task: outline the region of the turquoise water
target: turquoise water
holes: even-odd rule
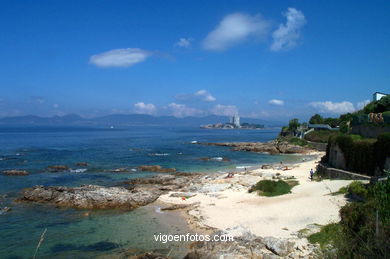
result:
[[[296,161],[297,157],[293,156],[269,155],[244,152],[235,152],[225,147],[217,147],[189,144],[193,140],[205,142],[256,141],[268,141],[277,136],[279,130],[213,130],[186,128],[135,127],[126,129],[54,128],[0,128],[0,171],[11,169],[26,169],[31,175],[21,177],[0,175],[0,207],[9,206],[13,210],[0,216],[0,258],[31,258],[42,233],[47,227],[45,239],[40,248],[37,258],[92,258],[129,249],[135,253],[145,251],[157,250],[163,253],[170,253],[175,257],[181,257],[186,244],[163,244],[154,242],[153,233],[188,233],[185,222],[172,213],[156,213],[154,206],[147,206],[130,212],[118,211],[91,211],[57,208],[45,205],[23,204],[13,202],[22,189],[36,185],[55,185],[78,186],[84,184],[95,184],[107,186],[117,185],[126,179],[151,176],[149,172],[110,173],[106,170],[124,167],[131,169],[141,165],[158,165],[188,172],[208,172],[232,170],[239,166],[247,166],[264,163],[289,162]],[[81,173],[72,172],[52,173],[46,171],[47,166],[57,164],[67,165],[73,169],[81,169],[74,164],[78,162],[89,162],[88,170]],[[201,157],[228,157],[230,162],[208,161],[201,161]]]

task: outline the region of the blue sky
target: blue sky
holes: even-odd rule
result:
[[[313,1],[309,0],[293,1],[137,1],[11,1],[3,0],[0,4],[0,27],[1,31],[0,50],[0,117],[30,114],[46,116],[76,113],[86,116],[95,116],[113,113],[140,113],[156,115],[193,116],[202,116],[210,114],[227,115],[237,113],[241,115],[272,120],[283,120],[293,117],[305,119],[315,112],[334,116],[357,109],[372,96],[375,91],[390,92],[390,1]]]

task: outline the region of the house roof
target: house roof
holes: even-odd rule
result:
[[[390,95],[382,92],[381,92],[376,92],[373,94],[377,94]]]
[[[321,129],[336,130],[338,130],[338,128],[333,128],[327,124],[310,124],[309,123],[308,128]]]

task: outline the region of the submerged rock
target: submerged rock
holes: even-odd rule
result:
[[[175,204],[168,206],[160,209],[163,211],[170,210],[174,210],[187,208],[193,205],[191,204]]]
[[[25,189],[18,201],[46,203],[60,206],[87,209],[110,209],[115,208],[132,209],[149,204],[157,199],[163,192],[155,188],[136,188],[131,191],[122,187],[105,187],[94,185],[86,185],[79,187],[61,187],[63,186],[50,187],[36,186],[32,188]]]
[[[164,168],[159,165],[142,165],[137,168],[141,171],[157,172],[160,173],[172,173],[176,172],[176,169],[174,168]]]
[[[202,157],[198,160],[205,161],[213,161],[228,162],[230,161],[230,159],[225,157]]]
[[[50,172],[61,172],[69,170],[69,167],[65,165],[52,165],[47,167]]]
[[[7,170],[2,172],[4,173],[2,174],[9,176],[25,176],[30,174],[27,171],[23,170]]]
[[[4,208],[0,208],[0,215],[3,214],[4,214],[12,210],[12,208],[8,207],[2,207]]]
[[[125,168],[116,168],[118,169],[114,169],[109,172],[117,173],[128,172],[129,172],[129,169]]]
[[[74,165],[78,166],[87,167],[88,165],[88,163],[86,162],[79,162]]]

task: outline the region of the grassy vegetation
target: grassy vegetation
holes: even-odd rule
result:
[[[288,143],[295,145],[303,146],[307,146],[310,144],[305,140],[300,138],[294,137],[289,137],[291,138],[287,138]]]
[[[297,185],[299,184],[299,182],[295,180],[284,181],[282,180],[275,181],[271,180],[261,180],[250,188],[247,192],[251,193],[256,191],[260,196],[265,196],[269,197],[282,195],[285,194],[290,193],[292,188]]]
[[[314,142],[327,143],[329,139],[329,137],[338,135],[339,133],[337,132],[325,130],[319,130],[315,131],[312,131],[305,135],[305,140]]]
[[[310,243],[316,243],[320,244],[321,248],[323,249],[327,247],[329,245],[333,245],[334,243],[340,235],[341,231],[341,227],[340,224],[336,223],[332,223],[327,225],[322,226],[320,232],[315,233],[308,236],[307,238]]]
[[[347,188],[348,194],[359,195],[365,199],[348,203],[339,210],[341,221],[321,227],[320,232],[312,234],[307,237],[310,242],[320,244],[323,258],[387,258],[390,253],[390,181],[389,177],[387,180],[378,182],[374,185],[365,185],[357,181],[352,182],[349,186],[339,191],[344,193]],[[300,232],[303,236],[310,231],[305,229]]]
[[[341,187],[337,192],[332,192],[331,195],[334,196],[343,194],[344,195],[348,193],[348,187],[344,186],[345,187]]]

